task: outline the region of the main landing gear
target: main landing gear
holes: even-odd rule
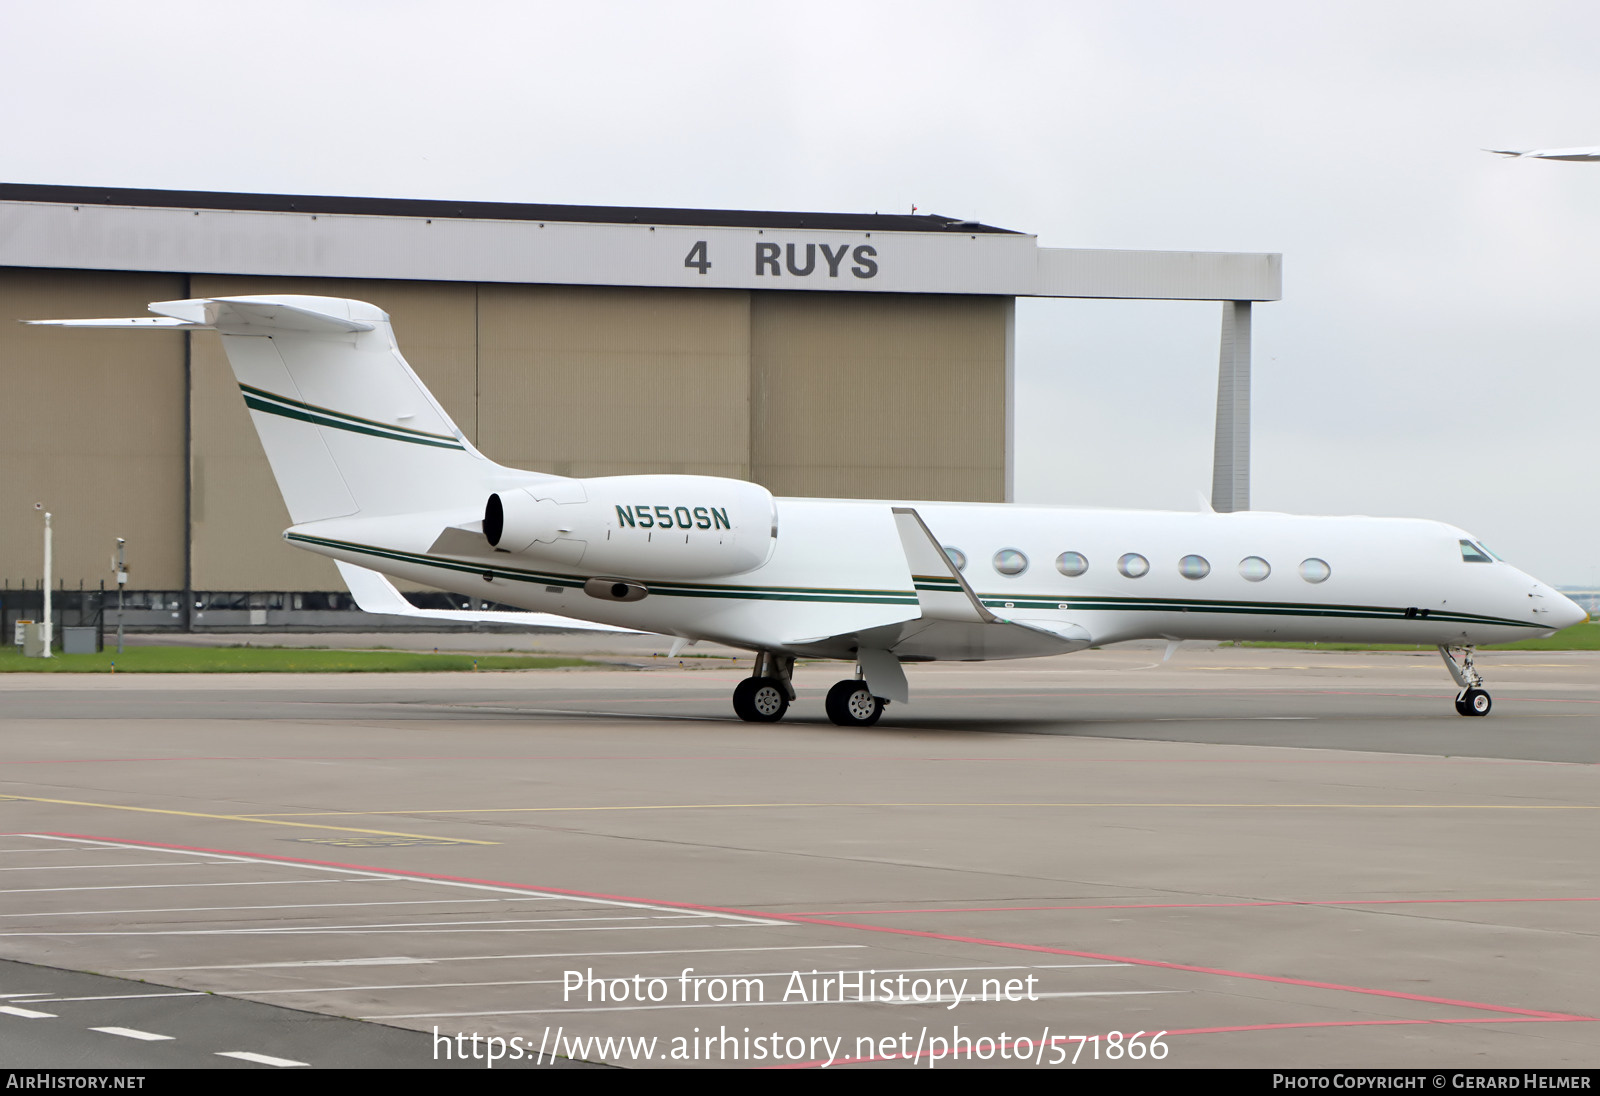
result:
[[[782,719],[796,695],[792,682],[794,658],[763,653],[757,656],[752,676],[740,682],[733,693],[733,708],[743,721],[772,723]],[[871,694],[864,677],[837,682],[826,695],[825,708],[831,721],[839,726],[864,727],[876,724],[889,701]]]
[[[793,656],[778,656],[763,652],[757,656],[752,676],[740,682],[733,694],[733,708],[740,719],[749,722],[776,722],[782,718],[796,695],[791,681],[794,661]]]
[[[1492,707],[1492,697],[1483,687],[1483,677],[1476,671],[1473,661],[1474,648],[1470,646],[1454,647],[1439,645],[1439,652],[1460,690],[1454,702],[1456,710],[1461,716],[1478,717],[1489,715]]]
[[[825,709],[831,721],[836,725],[862,727],[871,726],[878,721],[888,703],[885,699],[873,696],[863,679],[847,679],[838,682],[830,689],[825,702]]]

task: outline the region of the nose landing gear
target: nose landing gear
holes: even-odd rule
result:
[[[1461,716],[1478,717],[1489,715],[1492,707],[1492,697],[1483,687],[1483,677],[1476,671],[1473,661],[1474,648],[1470,646],[1456,647],[1441,645],[1437,649],[1460,690],[1454,702],[1456,710]]]

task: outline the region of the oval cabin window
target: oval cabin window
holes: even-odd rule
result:
[[[1148,559],[1137,553],[1129,553],[1120,557],[1117,564],[1118,571],[1127,578],[1139,578],[1146,574],[1149,569]]]
[[[1025,554],[1015,548],[1005,548],[996,553],[993,560],[994,569],[1002,575],[1013,576],[1023,573],[1028,568],[1028,560]]]
[[[1056,567],[1061,574],[1068,577],[1077,577],[1087,572],[1089,565],[1087,558],[1081,553],[1073,551],[1067,551],[1058,556],[1056,560]]]
[[[1309,583],[1317,584],[1325,581],[1331,576],[1331,568],[1327,562],[1318,558],[1307,558],[1300,566],[1300,573],[1302,578]]]
[[[1257,582],[1262,581],[1270,575],[1271,571],[1270,563],[1258,556],[1251,556],[1241,560],[1239,567],[1239,574],[1248,581]]]
[[[1179,562],[1179,570],[1181,575],[1187,579],[1194,580],[1204,579],[1208,574],[1211,568],[1209,562],[1202,556],[1191,554],[1183,557]]]

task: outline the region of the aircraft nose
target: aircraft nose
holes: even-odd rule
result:
[[[1554,627],[1564,629],[1586,621],[1589,615],[1587,610],[1572,600],[1552,590],[1548,596],[1555,602],[1551,610]]]

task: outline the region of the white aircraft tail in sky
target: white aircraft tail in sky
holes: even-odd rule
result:
[[[1528,150],[1508,150],[1486,149],[1484,151],[1512,158],[1533,158],[1569,161],[1593,161],[1600,160],[1600,146],[1576,148]]]
[[[993,504],[778,498],[756,483],[714,477],[658,474],[570,479],[497,465],[474,448],[401,357],[386,313],[362,302],[297,294],[155,302],[155,318],[33,321],[67,326],[216,330],[219,334],[294,524],[283,534],[295,546],[333,558],[362,609],[447,619],[489,619],[651,633],[717,641],[754,652],[756,668],[733,692],[733,709],[746,721],[775,722],[796,698],[791,674],[797,656],[854,662],[857,671],[831,688],[824,707],[835,724],[875,724],[887,703],[909,701],[903,662],[1004,659],[1057,654],[1130,639],[1397,642],[1436,645],[1458,687],[1456,711],[1486,716],[1492,703],[1472,660],[1474,646],[1549,634],[1587,618],[1573,601],[1500,559],[1461,528],[1420,520],[1243,513],[1117,511]],[[525,613],[432,612],[410,607],[389,576],[524,609]]]

